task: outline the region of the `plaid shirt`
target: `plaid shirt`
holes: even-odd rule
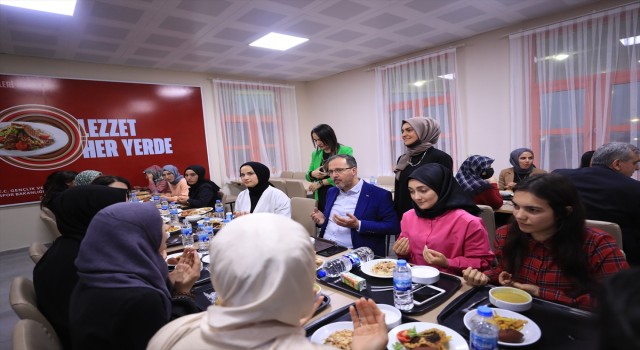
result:
[[[550,241],[539,242],[528,236],[528,249],[514,282],[536,285],[539,287],[539,298],[589,310],[592,306],[591,297],[589,293],[573,297],[569,296],[572,289],[572,283],[564,277],[561,270],[552,259]],[[629,267],[622,253],[618,248],[613,238],[606,233],[597,229],[587,228],[585,233],[586,237],[583,249],[589,258],[591,272],[599,282],[604,278]],[[485,272],[490,278],[492,283],[498,285],[498,277],[504,266],[502,261],[503,255],[503,250],[509,226],[505,225],[496,230],[495,243],[496,257],[499,263],[497,267]]]

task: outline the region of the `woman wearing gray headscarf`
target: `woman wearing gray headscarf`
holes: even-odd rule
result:
[[[177,202],[181,198],[188,198],[189,194],[189,186],[186,180],[183,175],[179,172],[177,167],[173,165],[165,165],[162,169],[162,176],[166,181],[168,185],[170,193],[161,194],[161,198],[165,199],[171,202]]]
[[[535,167],[534,162],[534,154],[532,150],[528,148],[519,148],[511,152],[509,162],[514,167],[503,169],[499,175],[499,190],[510,190],[518,183],[531,175],[546,173],[545,171]]]
[[[412,208],[412,201],[408,191],[408,180],[409,176],[414,170],[427,163],[438,163],[453,171],[453,161],[450,155],[434,147],[438,140],[441,133],[440,125],[434,118],[428,117],[417,117],[407,119],[402,122],[402,139],[407,149],[406,153],[399,157],[395,170],[395,183],[394,202],[396,211],[400,220],[403,214]]]
[[[77,174],[74,180],[76,186],[78,186],[89,185],[96,178],[102,175],[102,172],[101,172],[94,170],[85,170]]]

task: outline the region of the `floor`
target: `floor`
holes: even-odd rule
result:
[[[12,279],[17,276],[24,276],[32,280],[32,273],[34,265],[28,254],[28,247],[22,249],[0,252],[0,310],[0,350],[8,350],[12,349],[12,333],[14,326],[19,319],[9,305],[9,292]]]

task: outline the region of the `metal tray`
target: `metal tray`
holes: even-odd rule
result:
[[[531,319],[540,327],[542,335],[539,341],[531,345],[518,347],[522,349],[571,349],[582,350],[598,348],[598,325],[594,314],[586,311],[539,299],[533,298],[532,308],[526,312],[518,312]],[[468,339],[469,332],[463,323],[464,314],[463,309],[471,304],[488,296],[488,292],[493,286],[485,286],[472,289],[464,293],[447,305],[445,309],[438,315],[437,320],[439,324],[449,327]],[[480,305],[490,304],[488,299]],[[500,346],[502,350],[512,348]]]
[[[355,304],[350,304],[334,311],[315,321],[309,324],[305,327],[306,336],[309,337],[315,332],[322,327],[328,324],[343,321],[352,321],[349,312],[349,306],[353,305]],[[406,315],[402,315],[401,322],[402,324],[412,322],[419,322],[419,321]]]
[[[393,282],[391,278],[379,278],[370,276],[362,272],[359,267],[349,271],[367,280],[367,289],[362,291],[357,291],[341,282],[340,277],[335,278],[327,277],[317,280],[321,283],[359,298],[360,297],[371,298],[377,303],[393,305],[393,291],[373,292],[370,290],[370,286],[392,286]],[[444,289],[445,293],[422,305],[414,305],[414,309],[407,311],[402,311],[403,314],[410,315],[418,315],[423,314],[439,305],[450,298],[453,293],[460,288],[461,282],[458,277],[442,273],[441,272],[439,281],[431,285]]]

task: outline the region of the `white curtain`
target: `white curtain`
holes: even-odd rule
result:
[[[239,178],[239,166],[248,161],[256,161],[264,164],[270,168],[273,175],[278,177],[282,170],[296,170],[300,168],[300,158],[297,111],[294,86],[249,82],[222,80],[213,80],[214,99],[217,119],[220,123],[223,138],[220,144],[225,153],[219,159],[225,162],[225,182]]]
[[[511,148],[531,147],[536,154],[536,166],[549,171],[559,168],[577,168],[583,152],[595,149],[604,143],[614,141],[626,142],[638,145],[640,87],[639,83],[640,49],[640,5],[636,3],[523,32],[510,35],[511,97]]]
[[[458,117],[460,116],[457,100],[457,88],[456,49],[452,48],[432,54],[393,64],[375,68],[376,105],[379,137],[383,144],[390,147],[381,147],[380,158],[378,173],[387,175],[392,174],[397,158],[407,150],[401,139],[401,128],[402,120],[413,117],[422,116],[429,116],[438,120],[441,126],[442,133],[435,147],[446,152],[452,156],[456,169],[458,150],[463,149],[464,138]]]

